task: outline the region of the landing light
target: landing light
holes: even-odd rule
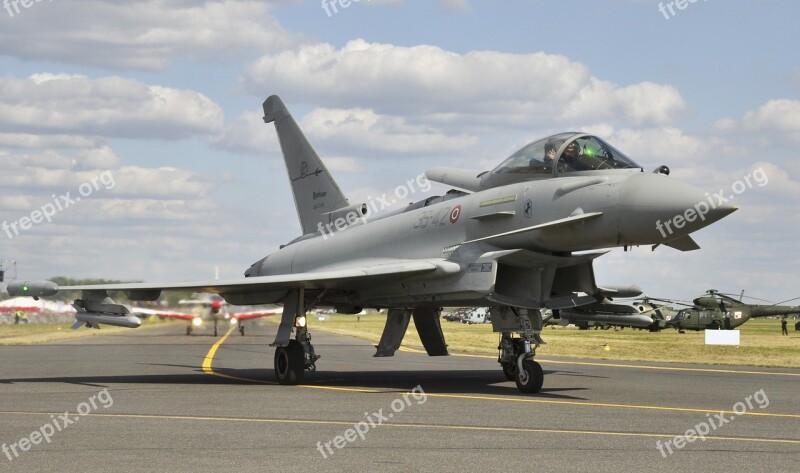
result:
[[[203,322],[201,318],[197,317],[192,320],[192,325],[196,327],[200,327],[201,326]]]
[[[295,320],[295,326],[301,328],[305,327],[306,325],[306,317],[304,316],[298,316]]]
[[[237,319],[235,318],[231,318],[230,320],[230,324],[233,326],[235,326],[237,323]]]

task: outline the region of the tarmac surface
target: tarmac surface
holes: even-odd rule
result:
[[[457,355],[432,359],[411,346],[389,358],[373,358],[374,348],[366,341],[313,330],[320,322],[312,321],[312,341],[319,355],[318,372],[307,374],[304,386],[282,386],[274,384],[272,339],[276,325],[249,325],[247,336],[184,335],[184,326],[175,324],[42,345],[0,347],[0,471],[128,471],[496,471],[502,467],[525,471],[800,471],[800,373],[796,370],[649,363],[538,357],[545,371],[544,388],[540,394],[523,395],[503,375],[493,356]],[[709,430],[704,439],[675,440],[689,429]]]

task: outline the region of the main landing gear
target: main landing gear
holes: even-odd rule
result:
[[[500,340],[498,361],[501,366],[506,379],[515,381],[519,390],[524,393],[537,393],[541,390],[544,379],[544,374],[540,364],[534,360],[535,351],[538,346],[544,343],[540,336],[542,323],[541,318],[541,313],[537,310],[520,309],[509,307],[511,313],[507,315],[516,318],[519,336],[514,338],[511,331],[503,331]]]
[[[312,372],[316,370],[315,362],[321,357],[315,353],[311,341],[311,337],[307,330],[305,312],[304,289],[297,289],[290,292],[285,299],[280,325],[275,340],[271,345],[276,347],[274,358],[274,370],[277,381],[284,385],[292,385],[302,383],[305,371]],[[296,338],[290,339],[293,330]]]
[[[298,328],[296,339],[290,340],[286,346],[277,346],[274,358],[274,367],[275,375],[279,383],[285,385],[293,385],[301,383],[306,370],[312,372],[316,370],[315,361],[321,357],[315,354],[314,349],[310,342],[311,338],[304,326],[303,328]]]

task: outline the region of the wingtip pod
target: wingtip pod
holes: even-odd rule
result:
[[[46,297],[54,295],[58,292],[59,289],[57,284],[51,281],[42,280],[40,281],[13,281],[8,284],[7,289],[8,294],[14,297],[20,297],[25,296],[38,298],[39,297]]]
[[[264,123],[270,123],[274,121],[279,117],[284,116],[288,116],[289,114],[288,110],[278,95],[272,95],[265,100],[263,104],[264,116]]]

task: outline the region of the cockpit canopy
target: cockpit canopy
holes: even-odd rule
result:
[[[484,186],[487,180],[509,182],[534,178],[553,177],[573,172],[622,169],[638,169],[642,167],[606,142],[595,136],[583,133],[570,132],[555,135],[530,143],[512,155],[484,177]]]

